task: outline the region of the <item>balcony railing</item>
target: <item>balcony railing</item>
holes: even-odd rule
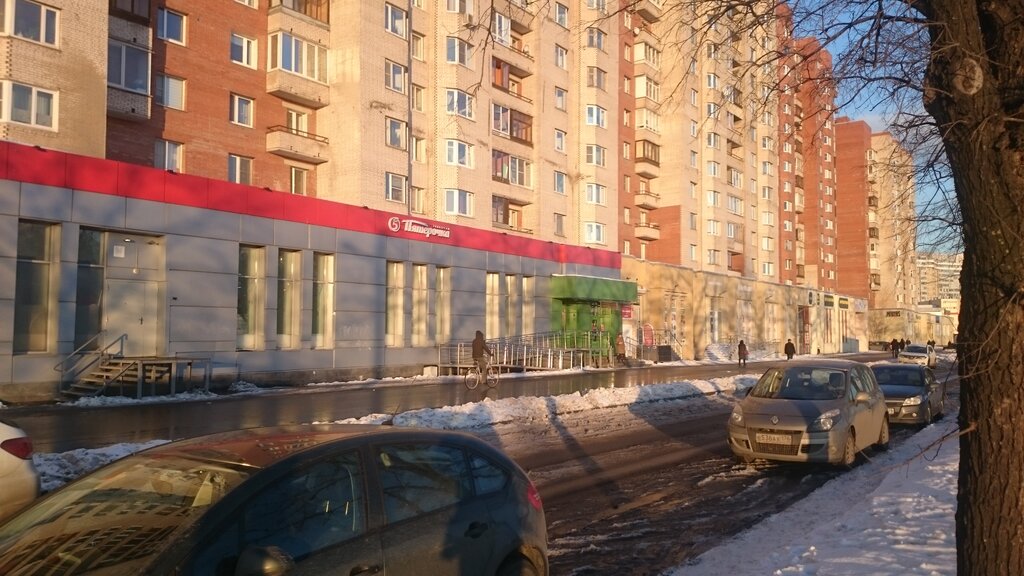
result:
[[[653,209],[658,209],[660,202],[660,196],[654,192],[648,191],[639,191],[634,196],[634,201],[636,206],[640,208]]]
[[[294,160],[316,164],[327,162],[328,138],[282,125],[268,127],[266,147],[268,152]]]
[[[660,240],[660,226],[651,222],[642,222],[636,224],[634,227],[634,234],[638,239],[651,241]]]

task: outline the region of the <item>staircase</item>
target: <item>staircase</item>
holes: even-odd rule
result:
[[[168,382],[172,376],[173,362],[148,359],[121,357],[105,357],[88,371],[84,373],[61,393],[70,398],[93,397],[103,394],[111,385],[123,389],[126,385],[131,386],[146,383]]]

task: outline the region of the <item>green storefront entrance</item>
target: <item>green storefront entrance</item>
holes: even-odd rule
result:
[[[583,276],[552,276],[550,285],[552,329],[566,334],[588,348],[597,356],[608,354],[614,347],[613,343],[622,330],[622,306],[632,306],[637,299],[637,284],[631,281]]]

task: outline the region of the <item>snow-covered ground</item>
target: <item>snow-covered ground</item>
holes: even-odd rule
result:
[[[924,429],[886,453],[874,454],[862,464],[830,481],[807,498],[669,573],[674,576],[722,575],[851,575],[953,575],[956,571],[954,518],[959,457],[955,418],[949,417]],[[736,391],[752,384],[758,374],[627,388],[596,389],[562,396],[501,399],[435,409],[423,409],[392,415],[373,415],[341,421],[379,423],[392,418],[394,425],[473,430],[495,436],[506,451],[515,452],[517,443],[537,442],[537,437],[516,432],[524,421],[544,423],[557,416],[559,425],[594,433],[646,425],[648,411],[664,402],[678,403],[696,412],[715,404],[708,399],[728,401]],[[42,476],[44,490],[50,490],[107,462],[165,440],[139,444],[120,444],[98,449],[34,455],[34,461]],[[255,387],[247,392],[243,385],[238,393],[261,393]],[[210,395],[194,394],[199,399],[210,401]],[[178,396],[178,402],[191,396]]]

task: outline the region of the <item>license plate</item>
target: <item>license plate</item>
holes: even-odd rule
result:
[[[894,408],[888,408],[888,414],[892,415],[896,413],[898,411]]]
[[[779,434],[757,433],[756,436],[756,442],[764,444],[783,444],[787,445],[791,443],[791,436],[784,434]]]

